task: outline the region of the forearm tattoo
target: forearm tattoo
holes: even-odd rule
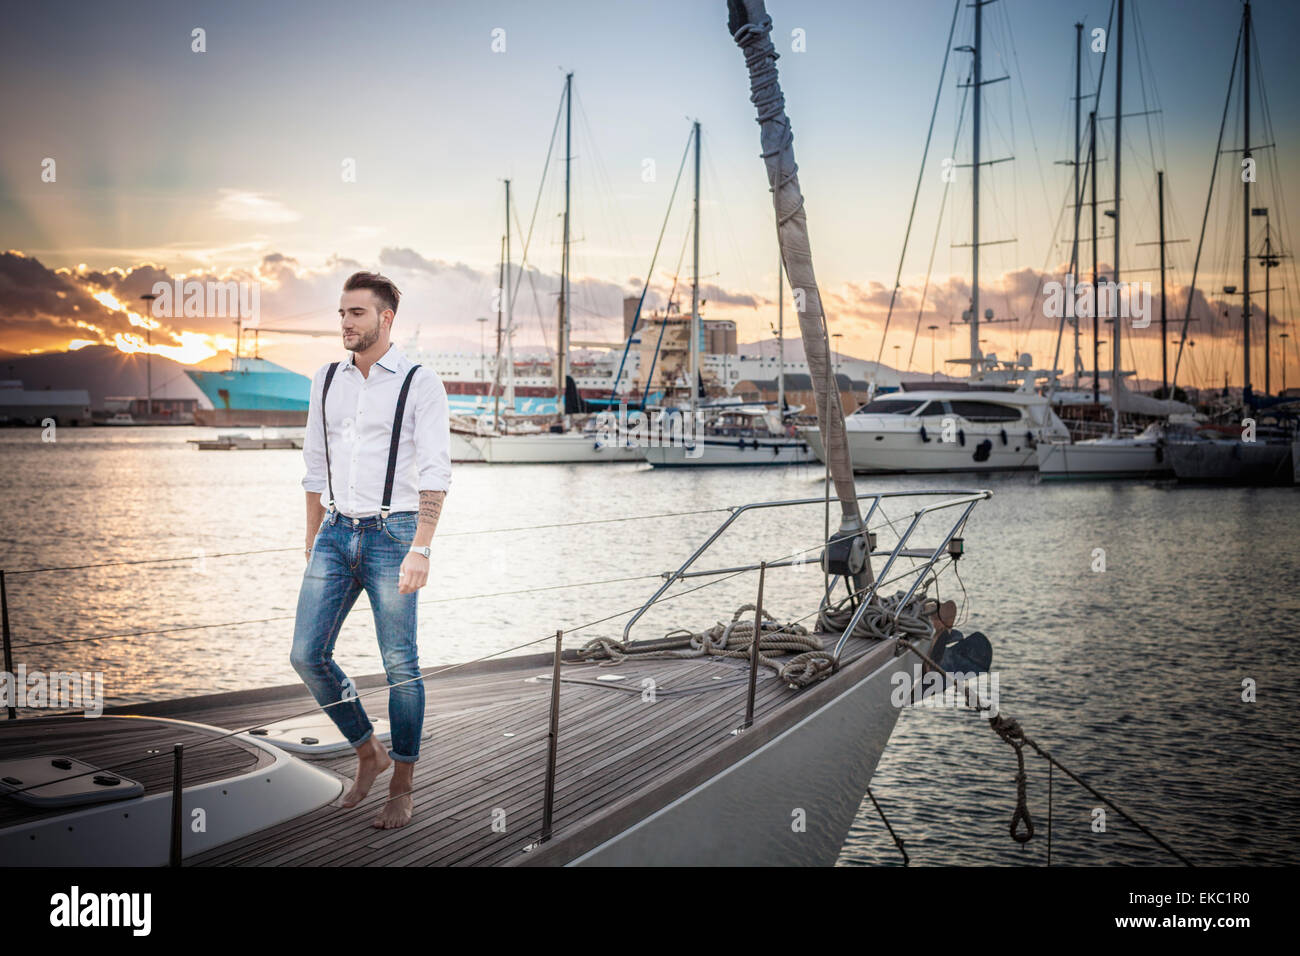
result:
[[[420,500],[418,524],[421,527],[428,525],[430,531],[434,531],[439,520],[446,493],[445,491],[421,490],[419,494]]]

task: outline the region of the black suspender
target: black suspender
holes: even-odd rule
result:
[[[400,391],[394,415],[384,489],[380,512],[382,518],[386,519],[390,510],[401,432],[404,419],[404,412],[411,383],[415,373],[421,366],[416,363],[408,372]],[[323,386],[321,404],[322,425],[324,433],[327,476],[329,491],[329,509],[334,512],[335,504],[332,483],[332,472],[328,439],[328,423],[326,413],[326,398],[333,378],[340,363],[336,361],[329,366]]]
[[[332,484],[332,470],[330,460],[328,437],[328,422],[326,412],[326,398],[333,378],[340,363],[336,361],[330,364],[323,385],[321,404],[322,427],[324,432],[325,450],[329,496],[328,508],[330,512],[335,512],[335,502]]]
[[[413,376],[420,366],[418,364],[411,367],[404,381],[399,394],[394,417],[383,497],[380,510],[381,520],[386,518],[389,513],[398,455],[399,442],[407,398]]]

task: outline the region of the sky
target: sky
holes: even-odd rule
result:
[[[661,228],[665,233],[646,301],[661,307],[675,281],[689,303],[691,165],[669,204],[693,119],[702,123],[700,280],[707,318],[735,319],[743,342],[769,338],[776,319],[777,253],[772,208],[742,56],[726,31],[723,0],[406,3],[52,3],[10,9],[0,62],[0,101],[6,117],[0,164],[0,350],[51,351],[102,341],[130,351],[144,346],[141,294],[174,277],[258,282],[262,327],[333,329],[341,280],[356,268],[381,269],[404,290],[394,338],[475,352],[495,317],[507,177],[513,185],[512,260],[534,222],[516,313],[518,348],[552,342],[563,202],[563,130],[545,165],[567,70],[574,72],[571,242],[574,339],[613,342],[622,338],[621,297],[640,293]],[[967,329],[958,322],[970,296],[971,191],[969,105],[956,136],[972,55],[954,50],[939,88],[954,2],[769,1],[821,292],[841,351],[922,371],[967,353]],[[1083,112],[1090,111],[1103,55],[1090,49],[1094,29],[1105,29],[1113,0],[1000,0],[984,8],[984,78],[984,95],[983,158],[1005,160],[982,168],[982,240],[981,303],[1010,321],[984,327],[985,351],[1051,362],[1059,322],[1044,314],[1041,284],[1069,261],[1075,22],[1084,23]],[[1121,277],[1157,286],[1155,170],[1165,176],[1171,315],[1183,317],[1242,7],[1238,0],[1128,0],[1125,33]],[[1300,68],[1291,50],[1300,34],[1300,3],[1260,0],[1254,4],[1256,205],[1268,205],[1273,243],[1292,250],[1285,200],[1300,187]],[[1223,153],[1208,221],[1184,383],[1240,381],[1240,298],[1222,294],[1224,284],[1241,285],[1240,154]],[[153,317],[152,348],[182,361],[198,361],[234,344],[228,316]],[[1114,188],[1114,29],[1099,101],[1098,208],[1108,209]],[[304,372],[333,357],[337,342],[259,332],[261,354]],[[1274,335],[1290,323],[1299,282],[1291,258],[1272,271]],[[1124,364],[1159,379],[1159,323],[1128,335]],[[919,173],[921,186],[888,337],[882,334]],[[1223,149],[1240,148],[1240,97],[1233,95]],[[971,44],[973,10],[961,2],[952,47]],[[1102,215],[1101,272],[1112,269],[1111,221]],[[920,162],[937,89],[941,93],[927,165]],[[1252,247],[1263,248],[1263,219],[1253,220]],[[1071,369],[1068,339],[1057,364]]]

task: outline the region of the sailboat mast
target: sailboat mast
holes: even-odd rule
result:
[[[1114,291],[1113,301],[1117,307],[1119,294],[1121,237],[1120,220],[1122,142],[1121,138],[1122,104],[1124,0],[1118,0],[1117,5],[1115,114],[1113,228],[1114,247],[1112,280]],[[1115,307],[1112,322],[1112,435],[1119,436],[1119,396],[1121,372],[1121,325],[1120,310]]]
[[[699,295],[700,180],[700,123],[696,120],[693,125],[694,137],[694,187],[692,308],[690,324],[689,379],[690,398],[689,407],[693,419],[697,407],[699,375],[699,342],[700,334]]]
[[[501,361],[503,329],[502,324],[503,315],[502,298],[506,278],[505,255],[505,237],[502,235],[500,251],[497,303],[496,345],[495,350],[494,369],[490,387],[491,393],[494,398],[494,410],[493,417],[494,425],[498,423],[500,418],[500,395]]]
[[[1159,226],[1161,302],[1161,314],[1160,321],[1161,333],[1162,397],[1167,400],[1171,398],[1167,375],[1167,326],[1166,303],[1166,251],[1164,201],[1164,173],[1161,169],[1157,174]]]
[[[1075,210],[1070,273],[1073,282],[1077,282],[1079,269],[1079,231],[1081,210],[1080,177],[1081,59],[1083,22],[1075,22],[1076,33],[1075,62],[1073,191]],[[1074,320],[1074,348],[1075,388],[1078,389],[1080,382],[1080,326],[1079,317],[1076,312]],[[1055,362],[1052,373],[1055,375]]]
[[[875,581],[869,555],[863,546],[865,530],[852,471],[842,405],[830,375],[829,345],[824,311],[813,267],[804,198],[800,189],[789,117],[786,111],[776,66],[777,54],[771,39],[772,23],[761,0],[728,0],[728,30],[745,56],[751,94],[759,122],[763,157],[775,207],[782,258],[793,288],[798,290],[798,317],[817,408],[819,433],[823,442],[827,468],[841,507],[840,531],[832,534],[827,549],[827,569],[852,579],[857,588],[865,588]]]
[[[979,342],[979,279],[980,223],[979,203],[980,191],[981,94],[982,76],[982,7],[993,0],[974,0],[973,130],[972,153],[972,284],[970,322],[970,360],[971,376],[975,377],[982,367],[982,353]]]
[[[1098,249],[1096,176],[1096,113],[1095,108],[1089,115],[1090,145],[1089,150],[1090,192],[1092,262],[1092,285],[1094,292],[1094,305],[1092,309],[1093,331],[1092,341],[1093,347],[1093,406],[1099,406],[1099,314],[1096,305],[1096,294],[1098,282]]]
[[[565,137],[565,204],[563,220],[563,242],[560,299],[560,313],[558,318],[557,375],[557,389],[560,415],[565,417],[565,402],[568,372],[568,361],[570,306],[569,302],[571,169],[571,136],[572,72],[566,74],[565,89],[566,130]]]
[[[778,325],[777,329],[778,349],[778,406],[779,414],[784,414],[785,404],[784,375],[783,309],[784,289],[784,266],[778,249]]]
[[[1250,176],[1243,176],[1243,183],[1243,403],[1246,415],[1250,415],[1251,376],[1250,333],[1251,292],[1250,285]],[[1248,0],[1243,7],[1243,162],[1247,164],[1251,157],[1250,127],[1251,79],[1250,75],[1251,51],[1251,6]]]
[[[512,279],[511,218],[510,180],[505,179],[506,197],[506,228],[505,241],[506,279],[504,293],[506,300],[506,327],[504,348],[507,362],[506,387],[507,402],[512,412],[515,410],[513,335],[513,293],[514,283]]]

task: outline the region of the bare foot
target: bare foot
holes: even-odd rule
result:
[[[356,749],[358,756],[358,767],[353,785],[344,796],[341,805],[344,809],[354,807],[365,798],[377,777],[391,766],[392,762],[386,750],[373,735]]]
[[[410,823],[413,811],[413,801],[411,793],[413,786],[413,763],[403,762],[395,769],[389,788],[389,798],[371,825],[382,829],[397,829]]]

